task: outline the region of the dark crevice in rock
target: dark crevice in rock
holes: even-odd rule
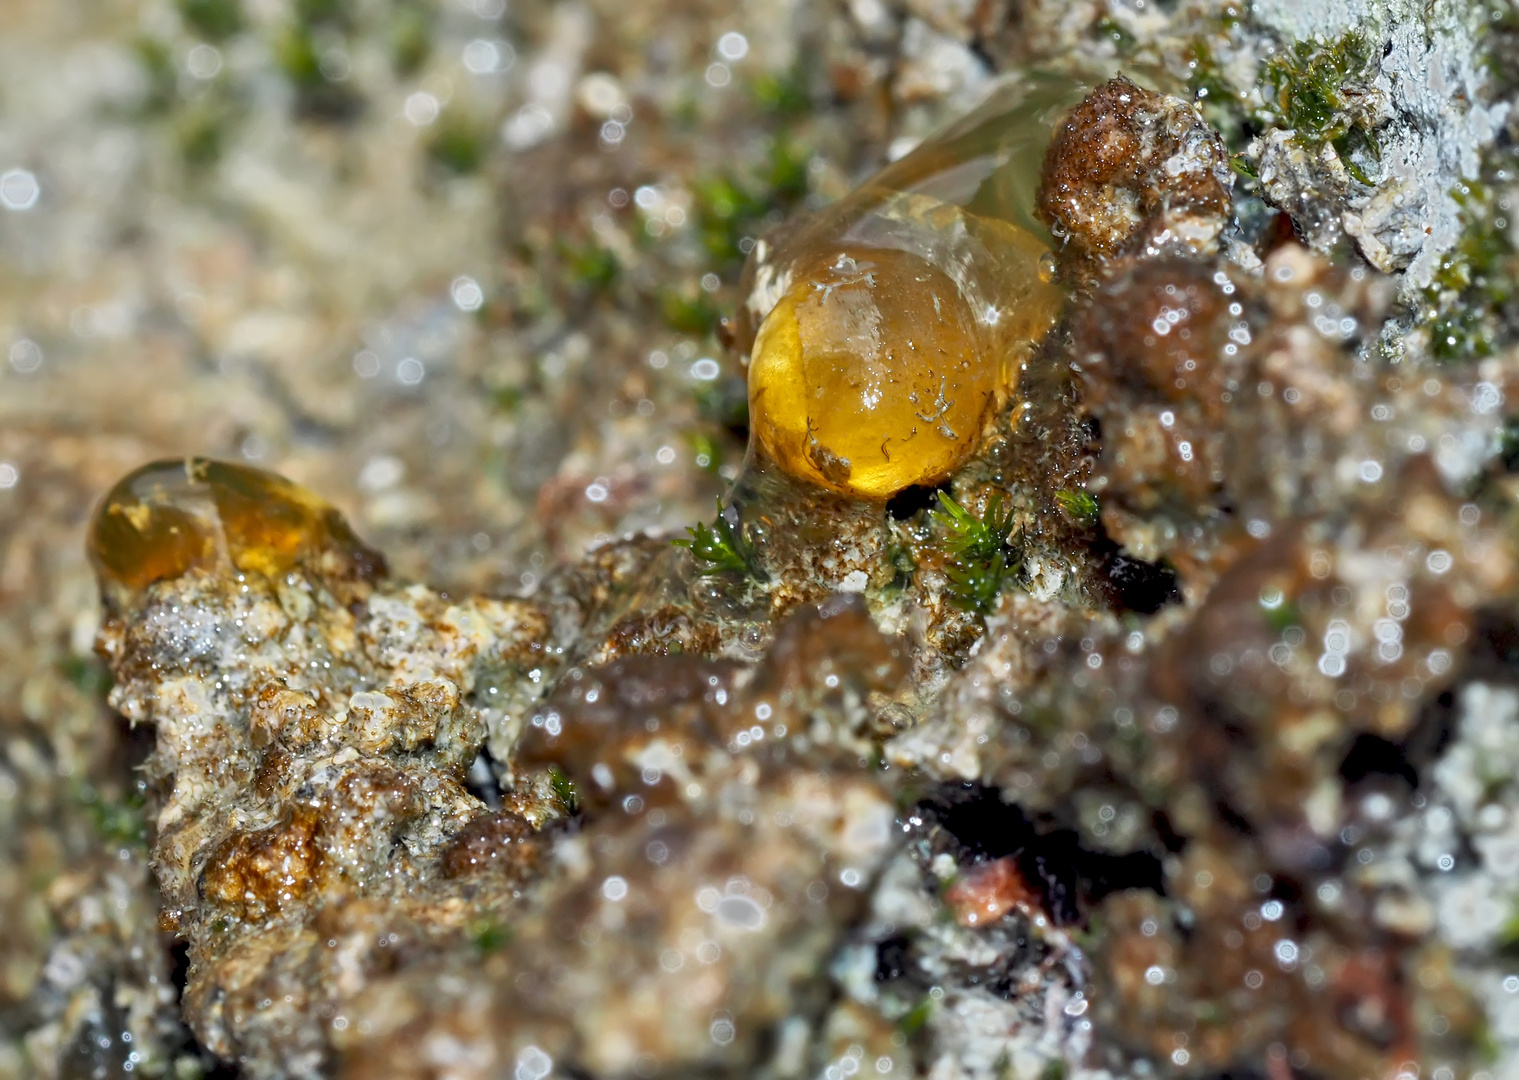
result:
[[[170,979],[178,997],[182,999],[188,981],[189,965],[189,945],[187,940],[177,938],[169,949]]]
[[[1372,778],[1381,777],[1402,779],[1412,788],[1417,788],[1419,783],[1418,771],[1408,759],[1403,747],[1382,737],[1364,732],[1353,740],[1339,769],[1340,776],[1349,784],[1357,784]]]
[[[1116,892],[1139,888],[1164,893],[1162,861],[1149,851],[1115,855],[1084,848],[1075,830],[1060,828],[1041,830],[1018,806],[1003,802],[998,791],[975,782],[948,786],[919,804],[918,811],[926,822],[938,825],[961,845],[961,862],[978,862],[1011,856],[1024,880],[1039,893],[1044,910],[1059,926],[1081,923],[1089,906]]]
[[[1167,604],[1180,600],[1177,576],[1174,570],[1162,563],[1149,563],[1115,551],[1107,561],[1104,572],[1107,581],[1113,591],[1115,605],[1121,609],[1144,615],[1151,615]]]
[[[920,512],[932,509],[938,505],[937,497],[940,488],[924,485],[913,485],[902,490],[888,500],[886,507],[889,516],[894,520],[903,521],[911,518]]]
[[[904,935],[896,935],[880,941],[877,945],[877,961],[874,976],[876,982],[887,983],[903,977],[910,969],[910,957],[911,941]]]

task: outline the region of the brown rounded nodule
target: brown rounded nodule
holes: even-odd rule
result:
[[[1066,117],[1048,147],[1038,197],[1038,213],[1062,244],[1060,255],[1069,276],[1079,279],[1090,274],[1091,265],[1146,245],[1194,254],[1213,253],[1231,210],[1232,175],[1224,142],[1191,105],[1177,98],[1149,91],[1120,76],[1102,84]]]
[[[534,829],[525,818],[507,809],[475,816],[460,832],[449,845],[442,856],[441,866],[446,877],[453,878],[494,871],[524,873],[531,868],[540,853],[540,844],[534,840]]]

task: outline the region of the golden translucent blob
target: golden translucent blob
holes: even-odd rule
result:
[[[1020,371],[1056,320],[1065,295],[1055,282],[1051,240],[1032,213],[1039,163],[1056,119],[1080,97],[1078,85],[1049,76],[1010,86],[971,116],[887,168],[841,201],[787,231],[778,245],[756,244],[746,268],[747,297],[734,326],[739,347],[749,346],[750,458],[762,469],[767,458],[791,476],[843,494],[880,501],[909,486],[945,480],[975,452],[990,421],[1015,393]]]
[[[751,416],[759,418],[756,434],[775,461],[788,471],[832,489],[882,499],[906,486],[946,475],[961,459],[966,442],[974,440],[998,387],[997,367],[986,360],[974,316],[952,280],[917,255],[886,249],[838,252],[832,262],[799,277],[766,318],[756,338],[749,375]]]
[[[202,458],[155,461],[134,471],[115,485],[96,511],[88,541],[89,555],[104,588],[115,598],[136,593],[156,581],[178,577],[192,570],[225,567],[274,577],[306,562],[323,562],[323,570],[368,576],[382,567],[380,557],[363,546],[340,513],[311,492],[271,472]]]
[[[809,259],[798,256],[788,267],[789,283],[756,332],[748,379],[752,432],[769,456],[789,474],[835,491],[869,499],[885,499],[905,487],[944,480],[976,449],[986,418],[1015,388],[1020,366],[1053,322],[1062,296],[1052,279],[1048,250],[1036,237],[1006,222],[981,218],[922,197],[901,196],[877,210],[870,224],[893,245],[825,244]]]

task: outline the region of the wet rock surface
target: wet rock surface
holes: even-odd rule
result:
[[[1519,840],[1519,565],[1511,301],[1506,81],[1477,75],[1509,43],[1502,11],[1485,28],[1444,7],[1328,5],[1315,14],[1206,5],[870,5],[744,14],[671,5],[499,7],[186,4],[95,27],[69,76],[59,100],[65,149],[127,164],[113,196],[13,123],[31,158],[0,177],[11,339],[0,399],[0,1076],[702,1077],[1506,1077],[1519,1067]],[[829,429],[791,459],[763,442],[756,334],[783,298],[829,313],[828,343],[894,404],[827,400]],[[908,355],[974,401],[943,459],[867,488],[838,451],[878,414],[900,435],[925,403],[897,368]],[[915,321],[952,289],[995,373],[913,340]],[[85,31],[27,4],[1,15],[18,41],[77,43]],[[1439,69],[1460,91],[1440,104],[1403,85],[1411,69]],[[938,268],[877,283],[867,250]],[[100,371],[123,349],[145,373],[104,394]],[[870,347],[851,352],[854,316],[873,311]],[[201,214],[145,212],[165,190]],[[112,86],[140,112],[99,111]]]

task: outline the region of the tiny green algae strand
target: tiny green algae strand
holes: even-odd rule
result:
[[[1055,499],[1067,516],[1081,524],[1089,526],[1096,523],[1100,515],[1100,507],[1096,498],[1083,489],[1063,489],[1055,492]]]

